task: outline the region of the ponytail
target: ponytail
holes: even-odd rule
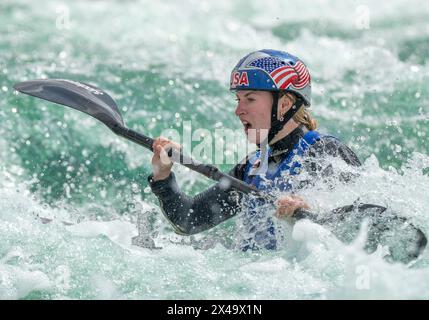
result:
[[[308,130],[313,131],[311,130],[316,130],[318,125],[317,122],[306,109],[303,105],[295,114],[292,119],[299,124],[305,125]]]

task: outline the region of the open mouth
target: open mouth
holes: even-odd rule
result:
[[[246,121],[242,121],[242,123],[244,127],[245,132],[247,133],[249,129],[253,128],[252,127],[252,124],[251,123]]]

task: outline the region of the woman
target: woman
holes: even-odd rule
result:
[[[311,80],[307,67],[300,59],[285,52],[273,50],[260,50],[249,54],[240,60],[231,73],[230,90],[235,91],[237,99],[236,115],[242,123],[249,141],[258,145],[259,149],[246,157],[245,161],[235,166],[230,173],[235,177],[255,186],[259,189],[269,189],[273,192],[288,191],[289,195],[279,197],[275,217],[280,218],[291,217],[297,208],[309,208],[308,204],[300,197],[292,195],[293,191],[306,186],[311,180],[299,179],[303,172],[309,173],[305,177],[325,176],[330,174],[329,158],[337,157],[354,166],[359,166],[360,162],[355,153],[337,139],[331,136],[322,135],[315,130],[317,126],[316,121],[312,119],[307,109],[311,104]],[[166,147],[180,147],[165,138],[157,138],[153,146],[154,154],[152,161],[153,173],[149,178],[150,186],[160,202],[163,212],[178,233],[186,235],[194,234],[211,228],[243,211],[241,220],[245,235],[239,245],[243,250],[264,248],[275,249],[277,245],[275,227],[270,211],[264,209],[265,204],[259,200],[248,198],[230,189],[217,184],[194,197],[189,197],[181,192],[171,171],[172,165],[167,156]]]

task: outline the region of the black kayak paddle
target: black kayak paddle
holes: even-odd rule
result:
[[[78,110],[87,114],[102,122],[116,134],[134,142],[152,151],[154,139],[126,127],[117,105],[111,96],[101,89],[89,84],[65,79],[39,79],[15,84],[14,89],[25,94],[46,100]],[[362,218],[370,218],[368,235],[373,237],[368,241],[371,251],[375,251],[374,244],[385,242],[386,235],[398,235],[407,230],[408,237],[405,241],[410,243],[396,255],[391,254],[395,259],[405,262],[411,261],[419,256],[426,246],[427,240],[423,232],[419,229],[394,213],[385,214],[386,208],[381,206],[368,204],[356,204],[335,209],[326,214],[318,215],[303,209],[297,209],[294,214],[294,218],[299,220],[305,218],[324,225],[331,225],[331,230],[337,230],[338,222],[347,221],[351,218],[355,219],[354,223],[359,226]],[[170,149],[169,154],[173,160],[209,178],[246,194],[253,194],[273,202],[275,200],[272,195],[259,191],[255,187],[222,172],[215,166],[201,163],[174,149]],[[334,232],[342,241],[352,241],[345,236],[349,231]],[[392,251],[392,241],[389,241],[388,247]]]

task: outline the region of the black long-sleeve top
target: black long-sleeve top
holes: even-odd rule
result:
[[[151,174],[148,179],[152,191],[159,199],[162,211],[177,233],[184,235],[192,235],[211,228],[234,216],[241,211],[242,194],[230,188],[225,189],[222,185],[218,183],[193,197],[187,195],[180,191],[173,172],[165,180],[154,181]],[[361,165],[359,159],[351,149],[335,138],[322,135],[320,140],[309,147],[302,159],[302,168],[308,172],[310,177],[330,176],[333,167],[329,164],[329,157],[338,157],[342,159],[348,164],[354,166]],[[288,153],[305,134],[306,128],[299,127],[290,134],[270,147],[273,151],[268,164],[279,164]],[[231,175],[243,181],[248,156],[245,161],[237,165],[230,171]],[[297,182],[296,188],[301,188],[313,181],[310,180]],[[348,180],[350,176],[344,175],[343,179]]]

